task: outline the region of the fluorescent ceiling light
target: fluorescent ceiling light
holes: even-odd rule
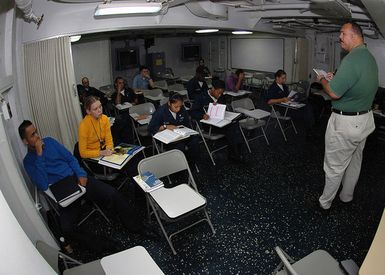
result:
[[[120,15],[129,14],[147,14],[158,13],[162,8],[162,3],[148,2],[149,3],[137,2],[126,2],[118,1],[120,2],[115,2],[103,4],[99,4],[96,9],[94,15],[97,16]]]
[[[232,31],[232,34],[238,35],[249,34],[253,34],[253,32],[249,31]]]
[[[73,35],[75,36],[70,36],[70,41],[71,43],[79,41],[81,37],[81,35]]]
[[[217,32],[220,30],[218,29],[201,29],[199,30],[194,31],[197,33],[210,33]]]

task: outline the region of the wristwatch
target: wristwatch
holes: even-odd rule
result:
[[[166,123],[163,124],[164,130],[168,129],[167,128],[167,127]]]

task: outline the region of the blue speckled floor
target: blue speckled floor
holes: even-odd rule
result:
[[[336,197],[331,214],[324,216],[312,207],[323,190],[324,177],[322,168],[324,144],[322,136],[328,119],[324,117],[318,129],[321,138],[311,142],[305,140],[300,122],[298,126],[300,132],[297,136],[290,132],[288,134],[289,141],[285,143],[279,131],[271,127],[268,133],[271,145],[267,146],[262,138],[251,143],[252,153],[243,153],[249,164],[245,167],[229,163],[222,152],[217,155],[218,165],[214,169],[210,164],[206,153],[202,150],[205,167],[196,178],[200,191],[208,201],[207,208],[217,233],[213,236],[207,223],[203,223],[175,237],[174,244],[178,254],[174,257],[164,237],[156,241],[130,235],[116,221],[109,227],[97,214],[83,226],[87,230],[95,230],[101,235],[117,240],[116,249],[118,251],[137,245],[144,246],[163,271],[167,274],[270,274],[279,262],[274,252],[274,246],[279,245],[295,259],[300,258],[317,249],[325,249],[339,261],[350,257],[360,265],[366,254],[376,230],[385,203],[385,153],[385,142],[378,141],[374,136],[369,137],[365,150],[361,174],[352,206],[343,206]],[[87,262],[106,255],[108,251],[102,254],[75,247],[74,257]]]

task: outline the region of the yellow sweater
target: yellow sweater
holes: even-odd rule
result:
[[[100,156],[100,140],[104,141],[107,149],[114,149],[112,136],[110,128],[110,124],[107,116],[103,115],[98,119],[93,118],[91,115],[86,115],[80,124],[78,132],[79,150],[82,158],[91,158]]]

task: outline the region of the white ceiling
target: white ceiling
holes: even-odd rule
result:
[[[251,30],[257,32],[281,33],[286,35],[303,36],[309,29],[318,32],[337,32],[341,25],[348,20],[353,20],[361,25],[365,29],[379,31],[385,34],[385,0],[243,0],[239,1],[217,0],[208,1],[202,0],[125,0],[134,2],[159,1],[167,5],[164,14],[156,16],[131,16],[97,19],[93,15],[96,5],[102,2],[98,0],[33,0],[33,7],[36,14],[45,13],[44,21],[38,30],[33,25],[25,25],[23,42],[34,41],[60,35],[67,35],[119,31],[123,36],[126,31],[134,35],[144,35],[153,33],[167,35],[165,32],[174,33],[188,33],[197,28],[212,27],[219,28],[223,33],[236,29]]]

